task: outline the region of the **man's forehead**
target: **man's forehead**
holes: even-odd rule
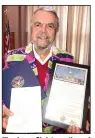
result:
[[[56,22],[56,18],[54,14],[55,13],[53,13],[49,11],[41,10],[37,11],[33,16],[33,21],[36,22],[37,21],[47,23],[55,23]]]

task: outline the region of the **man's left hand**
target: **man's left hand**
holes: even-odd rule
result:
[[[79,129],[81,128],[74,126],[69,126],[67,130],[67,133],[71,133],[75,134],[76,132],[76,134],[83,133],[81,134],[85,133]],[[88,132],[89,131],[89,127],[90,125],[88,121],[86,123],[86,131]]]

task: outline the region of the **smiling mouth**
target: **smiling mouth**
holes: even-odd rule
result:
[[[41,37],[37,37],[42,40],[47,40],[49,38]]]
[[[39,35],[38,38],[41,39],[48,39],[48,36],[46,35]]]

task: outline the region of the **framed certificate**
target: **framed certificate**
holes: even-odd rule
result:
[[[86,65],[82,65],[73,63],[59,62],[55,62],[53,66],[53,75],[50,77],[49,84],[48,88],[46,92],[47,93],[47,97],[45,100],[43,108],[43,122],[46,123],[63,128],[67,129],[69,125],[73,125],[78,127],[83,130],[85,130],[87,117],[88,103],[89,92],[88,89],[90,86],[90,80],[89,82],[90,76],[90,67]]]

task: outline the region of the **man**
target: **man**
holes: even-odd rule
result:
[[[59,27],[59,22],[58,17],[56,13],[51,7],[45,6],[43,8],[43,6],[34,12],[34,13],[32,21],[31,30],[31,36],[32,42],[27,46],[26,47],[10,51],[7,58],[7,66],[10,67],[10,64],[13,62],[18,61],[22,61],[25,59],[28,61],[32,68],[35,75],[38,79],[41,86],[44,91],[47,89],[49,77],[52,71],[52,64],[54,60],[70,62],[73,62],[73,56],[66,52],[56,48],[53,44]],[[51,126],[47,124],[43,124],[43,132],[46,133],[65,133],[65,131],[63,129]],[[3,116],[4,114],[3,121],[3,128],[7,128],[8,116],[14,115],[13,114],[3,103]],[[79,128],[74,126],[70,126],[67,130],[66,132],[69,133],[83,133]]]

